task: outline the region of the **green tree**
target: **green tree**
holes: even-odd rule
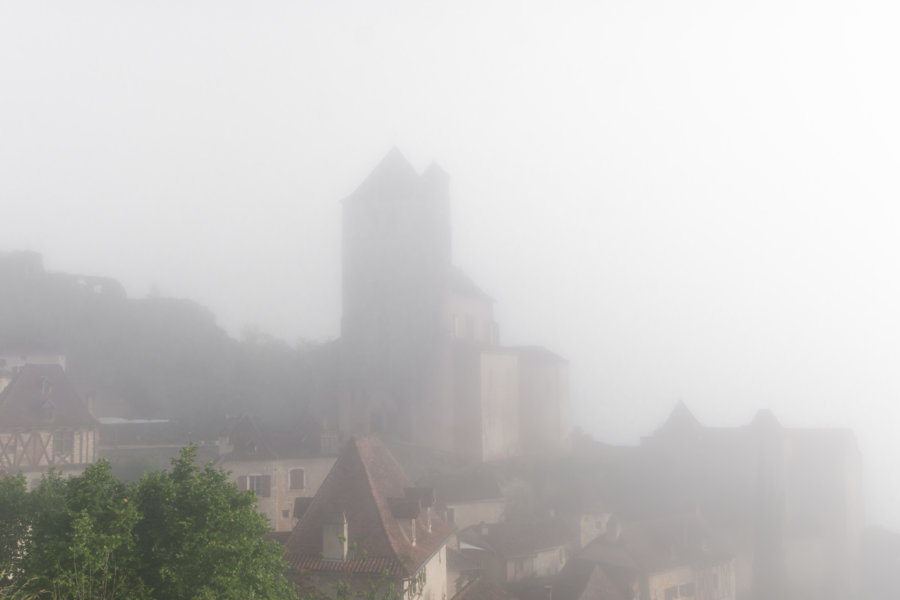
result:
[[[0,575],[0,588],[4,587],[21,574],[24,555],[24,543],[30,527],[28,505],[28,497],[25,478],[20,474],[16,476],[3,478],[0,482]]]
[[[207,599],[276,599],[297,598],[285,576],[286,566],[281,557],[284,549],[276,543],[263,541],[263,536],[270,530],[266,520],[256,509],[256,498],[252,491],[240,491],[229,480],[226,472],[211,465],[199,466],[195,465],[196,447],[192,446],[181,451],[170,472],[153,472],[143,477],[137,486],[135,500],[142,517],[135,527],[137,543],[137,569],[153,598],[172,600]]]
[[[132,489],[112,475],[108,461],[102,460],[87,468],[82,475],[65,480],[54,472],[42,479],[41,485],[32,493],[32,529],[26,540],[25,572],[30,579],[29,587],[50,590],[55,598],[103,599],[120,597],[141,598],[145,596],[142,583],[134,573],[135,549],[133,529],[139,518],[138,512],[129,501]]]
[[[286,577],[281,545],[262,539],[269,530],[265,517],[257,511],[254,493],[240,491],[229,481],[227,473],[210,465],[195,466],[196,447],[187,447],[173,463],[171,471],[158,471],[147,474],[136,484],[126,484],[113,475],[106,460],[89,466],[81,476],[64,479],[54,471],[43,477],[40,485],[29,494],[21,477],[0,481],[0,539],[3,563],[0,567],[0,598],[51,598],[55,600],[104,600],[117,598],[130,600],[247,599],[285,600],[298,597]]]

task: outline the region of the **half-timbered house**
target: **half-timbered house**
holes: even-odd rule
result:
[[[99,424],[75,389],[62,366],[58,364],[26,364],[20,368],[0,394],[0,469],[11,474],[22,472],[32,487],[51,467],[65,475],[80,474],[87,465],[95,461],[99,429]]]

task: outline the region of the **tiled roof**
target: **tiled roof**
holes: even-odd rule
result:
[[[99,428],[99,424],[90,412],[86,404],[80,397],[61,366],[53,364],[37,365],[27,364],[22,367],[0,394],[0,430],[5,431],[55,429],[60,428]]]
[[[378,437],[368,436],[352,439],[346,444],[329,474],[287,541],[286,559],[298,571],[341,571],[351,574],[369,574],[388,573],[393,576],[408,577],[414,575],[434,553],[444,545],[454,528],[432,515],[430,533],[424,511],[415,519],[416,545],[410,543],[403,531],[400,521],[391,513],[392,498],[409,498],[413,483]],[[334,510],[341,511],[347,519],[348,543],[353,550],[347,561],[322,560],[323,540],[322,526]]]

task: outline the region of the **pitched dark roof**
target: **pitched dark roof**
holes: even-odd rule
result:
[[[429,533],[425,511],[420,511],[416,519],[416,545],[409,542],[391,508],[396,508],[394,498],[404,498],[404,515],[408,514],[408,499],[414,497],[412,482],[378,437],[369,436],[352,439],[346,444],[329,474],[287,541],[286,559],[298,571],[338,571],[348,574],[387,574],[404,578],[414,575],[445,543],[454,528],[435,517],[431,516],[431,529]],[[334,511],[340,511],[347,517],[348,543],[355,549],[346,562],[321,559],[323,547],[322,526]]]
[[[222,459],[233,461],[275,460],[291,458],[300,458],[320,455],[321,451],[319,436],[321,429],[316,422],[307,422],[305,426],[290,432],[277,432],[261,427],[252,417],[244,416],[236,422],[229,435],[229,442],[234,449]]]
[[[80,397],[61,366],[53,364],[41,365],[26,364],[22,367],[0,394],[0,431],[45,430],[61,428],[96,428],[100,425],[90,412],[86,404]]]
[[[495,476],[488,470],[479,466],[474,468],[444,473],[422,479],[422,483],[434,487],[436,495],[437,502],[444,505],[491,500],[502,500],[503,496]]]
[[[493,552],[506,559],[533,555],[538,552],[566,545],[574,540],[574,535],[562,519],[555,518],[529,522],[509,522],[475,525],[459,533],[460,540],[472,545]]]

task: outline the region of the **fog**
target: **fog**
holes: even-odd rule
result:
[[[870,520],[900,526],[894,433],[900,384],[898,182],[900,85],[892,72],[900,44],[893,30],[900,11],[889,1],[627,2],[622,1],[557,3],[306,2],[4,3],[0,9],[0,196],[4,225],[0,249],[42,252],[47,269],[116,277],[136,298],[151,294],[190,298],[209,307],[233,336],[255,329],[292,341],[333,339],[340,331],[340,204],[391,147],[397,146],[419,171],[435,160],[451,175],[454,259],[492,296],[505,343],[543,343],[571,361],[573,423],[605,442],[632,443],[656,429],[680,398],[706,425],[744,425],[761,408],[770,408],[784,425],[853,427],[865,459]]]

